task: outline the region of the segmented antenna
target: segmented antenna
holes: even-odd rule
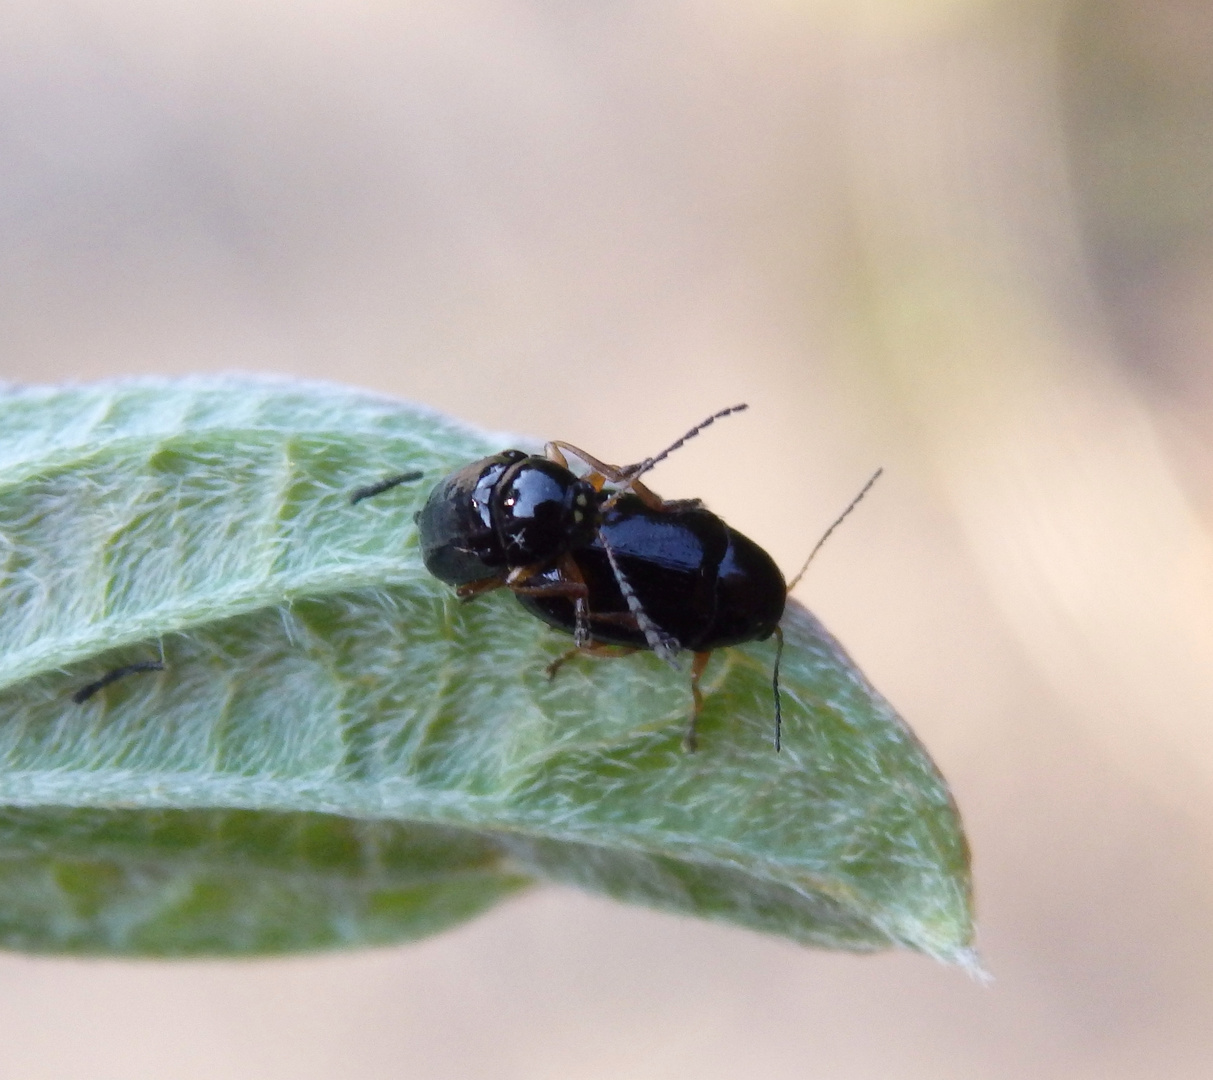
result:
[[[664,633],[646,613],[641,602],[625,576],[613,549],[600,529],[598,535],[621,593],[649,647],[657,656],[676,670],[680,670],[676,657],[682,645],[674,638]],[[743,403],[718,411],[694,427],[658,454],[620,470],[623,475],[618,488],[601,506],[602,513],[608,511],[638,478],[717,420],[748,408],[747,404]]]
[[[373,484],[355,489],[350,496],[350,504],[355,504],[364,499],[376,496],[406,482],[410,482],[423,478],[424,472],[415,470],[393,476]]]
[[[843,511],[827,529],[814,547],[803,565],[799,571],[787,586],[787,592],[790,593],[802,578],[814,558],[831,535],[851,513],[862,500],[878,479],[883,474],[883,467],[877,469],[864,486]]]
[[[781,751],[781,738],[782,720],[781,697],[779,679],[780,666],[784,647],[784,636],[781,627],[777,625],[774,632],[776,639],[776,652],[773,670],[772,681],[775,711],[775,723],[774,748],[777,753]]]
[[[83,687],[72,695],[72,699],[75,704],[82,704],[99,692],[113,683],[130,675],[144,672],[165,671],[165,664],[161,661],[146,661],[129,664],[112,669],[99,679]]]
[[[632,483],[717,420],[732,414],[746,410],[749,405],[742,403],[718,411],[691,429],[657,455],[645,459],[641,462],[628,466],[621,470],[625,477],[620,483],[619,487],[601,506],[603,512],[611,509],[618,500],[630,487]]]
[[[677,671],[681,670],[677,662],[676,657],[682,645],[674,638],[664,633],[652,620],[644,610],[643,605],[623,573],[613,549],[600,529],[597,535],[605,551],[613,573],[625,601],[639,628],[644,635],[649,648],[661,659]]]

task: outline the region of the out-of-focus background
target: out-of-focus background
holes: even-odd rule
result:
[[[916,955],[838,956],[549,889],[424,944],[353,955],[254,963],[134,964],[0,957],[0,1076],[34,1078],[734,1078],[1207,1078],[1213,1056],[1213,6],[1201,0],[607,0],[589,5],[517,0],[12,0],[0,9],[0,379],[29,382],[237,369],[341,380],[424,402],[491,429],[568,439],[609,460],[638,460],[723,404],[752,405],[663,464],[652,483],[667,496],[698,495],[792,569],[878,463],[888,475],[826,549],[798,590],[915,727],[952,783],[972,839],[987,988]]]

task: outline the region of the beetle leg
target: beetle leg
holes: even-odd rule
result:
[[[580,569],[570,553],[566,552],[557,562],[556,567],[562,578],[557,582],[546,582],[538,586],[527,587],[521,584],[546,566],[516,568],[507,575],[506,583],[514,592],[526,595],[565,595],[573,598],[575,615],[574,640],[578,647],[588,644],[590,640],[588,621],[588,588]]]
[[[588,588],[578,565],[570,553],[566,552],[560,559],[558,566],[563,577],[567,580],[581,585],[583,591],[574,598],[575,623],[574,628],[574,642],[577,647],[589,645],[591,641],[588,619]]]
[[[698,746],[697,727],[697,722],[703,706],[703,696],[699,685],[701,677],[712,655],[711,651],[695,652],[691,670],[691,685],[693,700],[693,709],[683,741],[683,749],[687,752],[695,752]]]
[[[621,472],[618,467],[607,464],[596,458],[572,444],[561,440],[548,442],[545,449],[549,457],[554,453],[565,456],[560,452],[564,451],[576,457],[592,469],[609,479],[616,480]],[[568,464],[563,461],[558,463]]]
[[[627,484],[629,490],[638,496],[649,509],[660,510],[666,507],[663,499],[638,480],[631,479],[635,466],[624,468],[607,464],[569,443],[562,441],[556,441],[547,444],[549,456],[553,453],[559,453],[563,450],[578,458],[595,471],[587,479],[600,491],[603,481],[609,481],[615,484]]]
[[[553,679],[561,667],[568,661],[580,655],[603,659],[627,656],[639,650],[629,646],[611,645],[591,642],[568,650],[546,666],[545,671],[549,679]]]
[[[634,631],[640,631],[640,627],[634,615],[629,612],[590,612],[588,616],[591,622],[606,623],[621,626]]]
[[[578,646],[589,643],[590,639],[588,624],[588,600],[589,590],[574,560],[567,552],[556,565],[562,576],[561,580],[532,585],[522,584],[533,576],[547,569],[544,565],[514,568],[506,577],[504,584],[518,595],[555,597],[562,596],[571,598],[574,603],[575,618],[574,639]]]
[[[568,461],[561,449],[563,447],[576,455],[585,463],[591,465],[591,471],[582,478],[592,486],[595,491],[601,491],[607,478],[601,470],[612,468],[598,462],[566,443],[548,442],[545,446],[545,457],[564,468],[568,468]]]
[[[460,600],[467,601],[504,586],[516,594],[535,596],[565,596],[573,598],[575,609],[575,626],[574,639],[578,645],[588,644],[590,637],[588,625],[588,589],[574,560],[566,553],[558,566],[565,580],[531,585],[524,584],[527,580],[549,568],[544,564],[516,567],[504,575],[488,578],[458,586],[455,591]]]
[[[460,600],[467,601],[507,584],[506,579],[500,576],[483,579],[457,586],[455,592]]]
[[[517,566],[508,571],[503,580],[504,585],[514,590],[535,575],[542,572],[547,567],[541,563],[523,566]]]
[[[568,468],[568,463],[566,458],[562,452],[558,443],[549,441],[545,445],[544,454],[547,459],[564,468]]]
[[[588,589],[583,583],[573,582],[548,582],[538,585],[515,585],[504,582],[514,593],[521,595],[555,597],[560,596],[569,597],[575,600],[579,597],[584,599],[588,594]]]
[[[568,576],[566,580],[532,585],[522,584],[548,567],[542,564],[512,568],[506,575],[488,578],[458,586],[455,591],[460,600],[467,601],[501,587],[506,587],[516,594],[534,596],[567,596],[574,600],[576,619],[574,638],[579,644],[589,642],[588,615],[587,599],[589,590],[571,557],[566,555],[567,568],[562,561],[559,569]]]
[[[553,597],[560,596],[576,598],[584,595],[588,591],[585,586],[578,583],[568,582],[551,582],[533,586],[509,586],[514,593],[529,596],[544,596]]]
[[[628,482],[628,490],[639,498],[650,509],[661,511],[669,509],[665,501],[640,481],[633,479]],[[627,479],[626,474],[619,482],[624,483]]]
[[[567,554],[556,564],[563,577],[556,581],[546,581],[536,585],[525,585],[528,580],[550,568],[548,564],[535,564],[528,566],[515,567],[502,579],[502,583],[513,591],[525,595],[570,596],[574,597],[588,595],[588,589],[575,563]]]

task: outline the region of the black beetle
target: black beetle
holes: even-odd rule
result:
[[[585,586],[591,644],[584,644],[561,656],[549,669],[550,674],[578,651],[618,656],[620,649],[600,649],[598,643],[630,650],[649,648],[668,660],[681,649],[692,651],[691,682],[694,704],[685,740],[688,750],[696,747],[696,721],[703,704],[698,682],[714,649],[767,638],[777,632],[788,591],[780,569],[763,549],[696,502],[647,502],[642,496],[624,494],[602,509],[595,535],[588,543],[571,550],[567,557]],[[530,578],[531,589],[518,593],[519,602],[532,613],[557,628],[577,630],[577,615],[572,599],[543,589],[567,580],[569,572],[558,564]]]
[[[622,468],[606,464],[566,442],[549,442],[542,456],[511,449],[467,465],[437,483],[416,518],[423,559],[428,570],[466,599],[500,587],[509,588],[527,610],[552,626],[573,633],[575,647],[548,667],[550,677],[576,653],[610,657],[648,648],[672,664],[681,650],[692,651],[691,681],[694,705],[683,745],[696,748],[696,723],[703,704],[699,682],[714,649],[777,636],[777,652],[773,676],[776,751],[782,742],[778,670],[783,638],[779,628],[789,588],[778,566],[764,550],[695,500],[664,501],[638,480],[640,476],[717,419],[747,408],[740,404],[712,415],[654,458]],[[354,492],[355,502],[421,475],[409,472]],[[582,478],[570,471],[566,454],[579,458],[591,470]],[[875,480],[875,476],[844,512],[844,518]]]

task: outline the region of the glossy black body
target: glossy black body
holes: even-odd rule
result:
[[[566,468],[543,457],[528,455],[518,450],[508,450],[468,465],[447,477],[435,487],[417,517],[422,555],[427,569],[444,582],[458,587],[498,576],[518,567],[549,566],[568,550],[591,540],[597,520],[597,492]]]
[[[570,552],[589,589],[589,629],[595,641],[647,649],[646,636],[638,629],[619,621],[595,619],[602,615],[626,615],[629,609],[603,546],[603,537],[615,554],[620,569],[652,622],[683,648],[699,652],[770,637],[783,615],[787,586],[777,565],[763,549],[697,503],[667,503],[663,509],[651,508],[634,495],[625,495],[601,518],[598,535]],[[576,625],[573,601],[563,596],[517,595],[518,602],[542,620],[571,633]],[[559,580],[559,571],[553,568],[533,580],[537,583]]]
[[[518,583],[529,588],[516,598],[528,611],[553,626],[574,634],[577,624],[575,601],[568,593],[544,595],[541,587],[568,583],[566,556],[572,559],[585,583],[589,633],[594,641],[640,648],[652,647],[630,612],[603,544],[611,546],[624,576],[651,622],[681,648],[701,652],[771,636],[783,613],[787,587],[779,569],[763,549],[695,501],[666,503],[657,509],[629,492],[604,511],[612,493],[598,492],[562,465],[515,450],[508,450],[460,469],[437,484],[417,518],[423,559],[431,574],[456,587],[504,577],[512,569],[531,566],[536,571]]]
[[[746,408],[739,404],[713,414],[654,457],[623,468],[602,462],[566,442],[549,442],[544,457],[510,449],[465,466],[436,484],[416,519],[425,567],[465,600],[504,586],[532,615],[573,636],[575,646],[546,667],[549,679],[575,654],[616,655],[610,646],[651,650],[670,663],[679,650],[692,650],[691,689],[694,704],[683,740],[684,750],[693,751],[697,746],[696,725],[704,703],[700,681],[714,649],[777,637],[773,674],[775,749],[780,749],[779,661],[784,641],[780,627],[788,590],[783,574],[765,551],[694,500],[664,501],[640,481],[640,477],[716,420]],[[354,503],[417,477],[410,472],[354,491]],[[584,480],[568,469],[566,453],[589,468]]]

